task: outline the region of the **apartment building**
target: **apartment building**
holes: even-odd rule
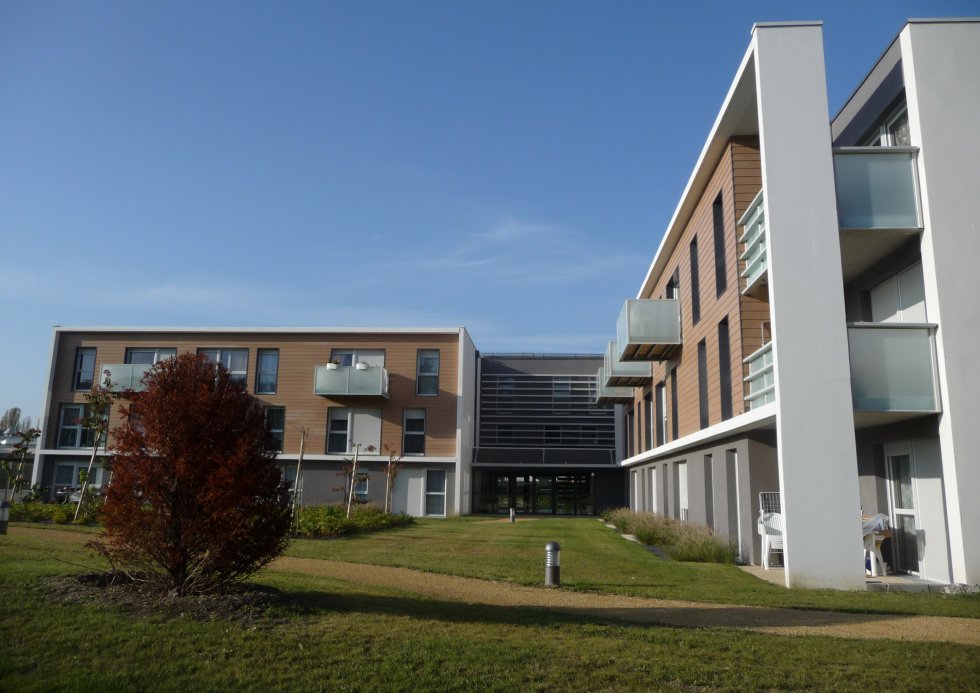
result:
[[[828,112],[821,23],[759,23],[636,298],[625,302],[599,378],[611,401],[622,401],[631,507],[709,525],[738,542],[743,559],[761,564],[760,493],[773,493],[781,513],[786,586],[861,589],[865,581],[862,515],[887,514],[894,535],[882,547],[891,569],[940,583],[978,584],[980,575],[980,506],[969,499],[980,496],[980,427],[975,425],[980,371],[972,365],[980,339],[980,305],[973,265],[980,255],[979,146],[970,138],[980,109],[980,20],[909,20],[833,121]]]
[[[473,461],[473,512],[487,514],[508,514],[511,508],[520,514],[549,515],[596,515],[606,508],[625,504],[624,472],[617,464],[623,453],[617,448],[620,405],[599,399],[596,386],[596,372],[603,359],[598,355],[480,354],[478,358],[477,427]]]
[[[107,373],[115,387],[139,389],[144,372],[158,361],[182,352],[197,353],[225,366],[264,405],[283,474],[305,504],[339,502],[346,496],[342,467],[357,451],[362,476],[354,489],[358,499],[382,505],[385,499],[387,450],[405,454],[392,493],[393,511],[419,515],[441,516],[469,512],[470,502],[476,351],[465,329],[268,329],[54,328],[51,363],[43,412],[43,438],[38,444],[32,482],[50,488],[51,498],[67,496],[79,487],[79,473],[87,466],[93,447],[92,433],[80,426],[92,382]],[[108,481],[100,461],[88,482],[100,486]],[[302,438],[304,453],[300,482],[296,484],[296,467]],[[113,410],[109,427],[118,425],[121,414]]]

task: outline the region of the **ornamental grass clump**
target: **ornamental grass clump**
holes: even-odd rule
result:
[[[635,536],[641,543],[663,549],[667,556],[675,560],[691,562],[734,563],[738,553],[736,543],[732,540],[715,535],[711,529],[702,525],[685,522],[651,513],[639,513],[626,508],[617,508],[605,512],[602,517],[606,522],[615,526],[618,531]]]
[[[182,354],[155,365],[144,378],[142,392],[125,392],[131,406],[120,408],[126,422],[112,432],[111,481],[104,494],[102,515],[105,531],[100,540],[89,544],[108,558],[113,567],[144,586],[181,594],[214,592],[250,576],[285,550],[291,519],[291,503],[275,461],[275,454],[268,449],[264,410],[224,368],[200,355]]]

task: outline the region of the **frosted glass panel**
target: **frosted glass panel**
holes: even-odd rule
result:
[[[844,228],[919,228],[913,170],[915,153],[905,151],[891,152],[877,147],[875,152],[845,153],[835,153],[834,159],[839,227]]]
[[[936,370],[931,327],[909,328],[868,326],[851,326],[848,330],[853,403],[855,410],[870,411],[910,411],[933,412],[939,411],[936,396]]]

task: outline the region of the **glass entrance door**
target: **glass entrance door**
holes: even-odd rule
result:
[[[888,474],[888,490],[891,520],[893,531],[893,553],[897,570],[918,574],[920,567],[918,544],[918,526],[914,482],[914,464],[909,446],[901,446],[905,448],[886,451]]]

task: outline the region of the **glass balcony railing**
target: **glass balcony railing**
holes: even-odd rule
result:
[[[739,259],[745,260],[745,268],[740,275],[746,279],[746,286],[742,293],[749,294],[766,281],[768,264],[767,251],[767,228],[765,215],[763,191],[761,189],[737,224],[745,228],[739,240],[745,244],[745,248]]]
[[[619,361],[616,341],[610,341],[605,354],[602,372],[605,380],[599,384],[616,387],[623,386],[641,386],[648,383],[652,377],[652,365],[648,362],[639,361],[631,362],[623,362]]]
[[[844,229],[917,229],[921,227],[916,170],[917,149],[913,147],[851,147],[834,149],[834,164],[839,228]]]
[[[625,302],[617,322],[617,342],[618,360],[622,362],[663,360],[681,343],[680,304],[679,299],[632,299]]]
[[[854,409],[858,411],[891,412],[913,412],[932,413],[940,411],[937,365],[935,350],[935,325],[926,324],[874,323],[855,323],[848,326],[852,397]]]
[[[749,410],[756,408],[775,401],[774,375],[773,366],[772,343],[769,342],[742,361],[749,367],[749,374],[743,379],[749,386],[749,392],[744,399]]]
[[[125,390],[140,391],[144,389],[142,382],[144,375],[154,366],[146,364],[103,364],[100,369],[100,382],[104,384],[107,377],[109,378],[111,392],[120,392]]]
[[[361,396],[388,397],[388,373],[385,368],[378,366],[341,366],[325,365],[315,367],[315,375],[314,394],[328,396]]]
[[[598,370],[596,378],[596,386],[594,403],[598,404],[619,403],[627,403],[633,401],[634,388],[630,386],[610,386],[605,384],[608,380],[604,366],[601,366]]]

